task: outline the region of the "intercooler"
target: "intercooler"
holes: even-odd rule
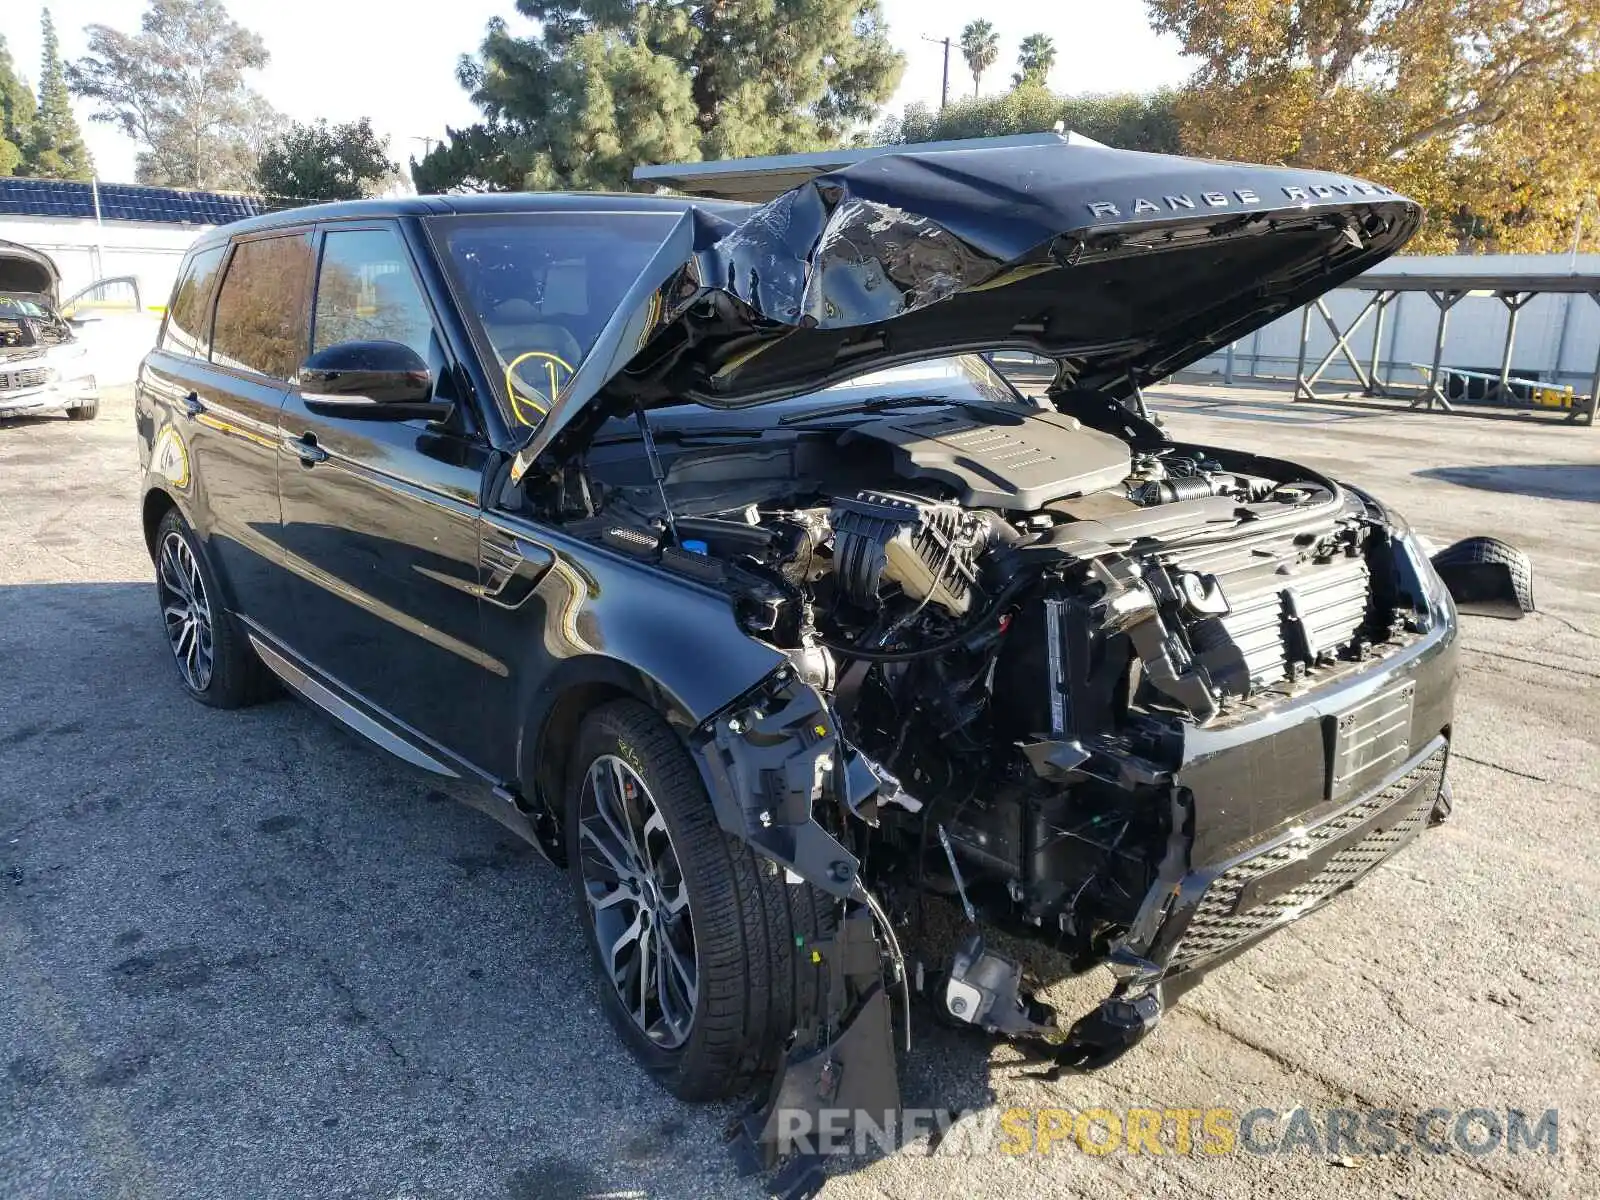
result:
[[[1299,561],[1293,545],[1267,543],[1227,544],[1214,549],[1184,552],[1173,564],[1178,569],[1215,575],[1229,609],[1220,622],[1244,657],[1253,692],[1287,678],[1289,662],[1311,663],[1351,642],[1366,620],[1372,585],[1364,557],[1342,555],[1325,562]]]

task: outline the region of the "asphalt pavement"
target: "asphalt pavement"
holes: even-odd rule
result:
[[[129,399],[117,394],[91,424],[55,419],[0,422],[0,1197],[371,1197],[375,1198],[760,1197],[764,1181],[737,1177],[722,1137],[731,1108],[677,1103],[636,1067],[607,1026],[561,878],[534,853],[430,779],[287,699],[236,714],[207,710],[182,695],[164,643],[137,517],[139,479]],[[931,1151],[928,1139],[834,1165],[825,1198],[1256,1196],[1578,1197],[1599,1195],[1600,907],[1600,719],[1600,431],[1548,423],[1402,414],[1375,407],[1289,404],[1281,394],[1171,385],[1150,397],[1182,438],[1239,445],[1316,465],[1384,495],[1439,545],[1475,532],[1509,537],[1533,554],[1541,613],[1519,623],[1466,618],[1453,776],[1458,812],[1346,896],[1210,977],[1135,1052],[1099,1074],[1047,1082],[1012,1049],[917,1022],[902,1081],[907,1104],[1034,1117],[1042,1110],[1214,1109],[1396,1111],[1403,1125],[1429,1109],[1558,1112],[1558,1151],[1356,1154],[1321,1137],[1282,1153],[1086,1153],[1071,1143]],[[1050,998],[1087,1007],[1105,989],[1096,978],[1059,985]],[[1270,1144],[1290,1127],[1288,1116],[1266,1122]]]

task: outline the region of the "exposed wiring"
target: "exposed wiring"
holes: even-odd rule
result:
[[[867,906],[887,939],[902,997],[905,1033],[905,1049],[909,1053],[911,1049],[911,1014],[910,981],[901,947],[886,911],[881,903],[871,891],[862,886],[860,892]]]
[[[901,651],[865,650],[851,644],[842,644],[818,638],[824,646],[842,657],[872,662],[887,663],[905,662],[950,650],[977,634],[983,626],[997,620],[1003,610],[1032,580],[1031,575],[1019,574],[1007,583],[981,615],[968,626],[943,640],[913,649]]]

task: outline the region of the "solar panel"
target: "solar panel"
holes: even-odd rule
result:
[[[117,184],[99,185],[100,215],[103,220],[143,221],[165,223],[221,225],[270,211],[272,207],[258,196]],[[90,183],[0,177],[0,214],[45,216],[94,219],[95,214],[94,191]]]

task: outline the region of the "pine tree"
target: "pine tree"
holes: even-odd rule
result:
[[[888,40],[879,0],[570,0],[517,0],[517,11],[542,27],[535,37],[515,37],[500,19],[491,23],[479,57],[464,59],[457,73],[485,120],[457,131],[411,169],[420,190],[527,188],[627,188],[638,164],[816,150],[839,145],[895,91],[904,61]]]
[[[42,10],[41,30],[42,50],[38,108],[24,155],[21,173],[42,178],[87,180],[93,177],[93,163],[72,111],[68,88],[57,37],[49,9]]]

